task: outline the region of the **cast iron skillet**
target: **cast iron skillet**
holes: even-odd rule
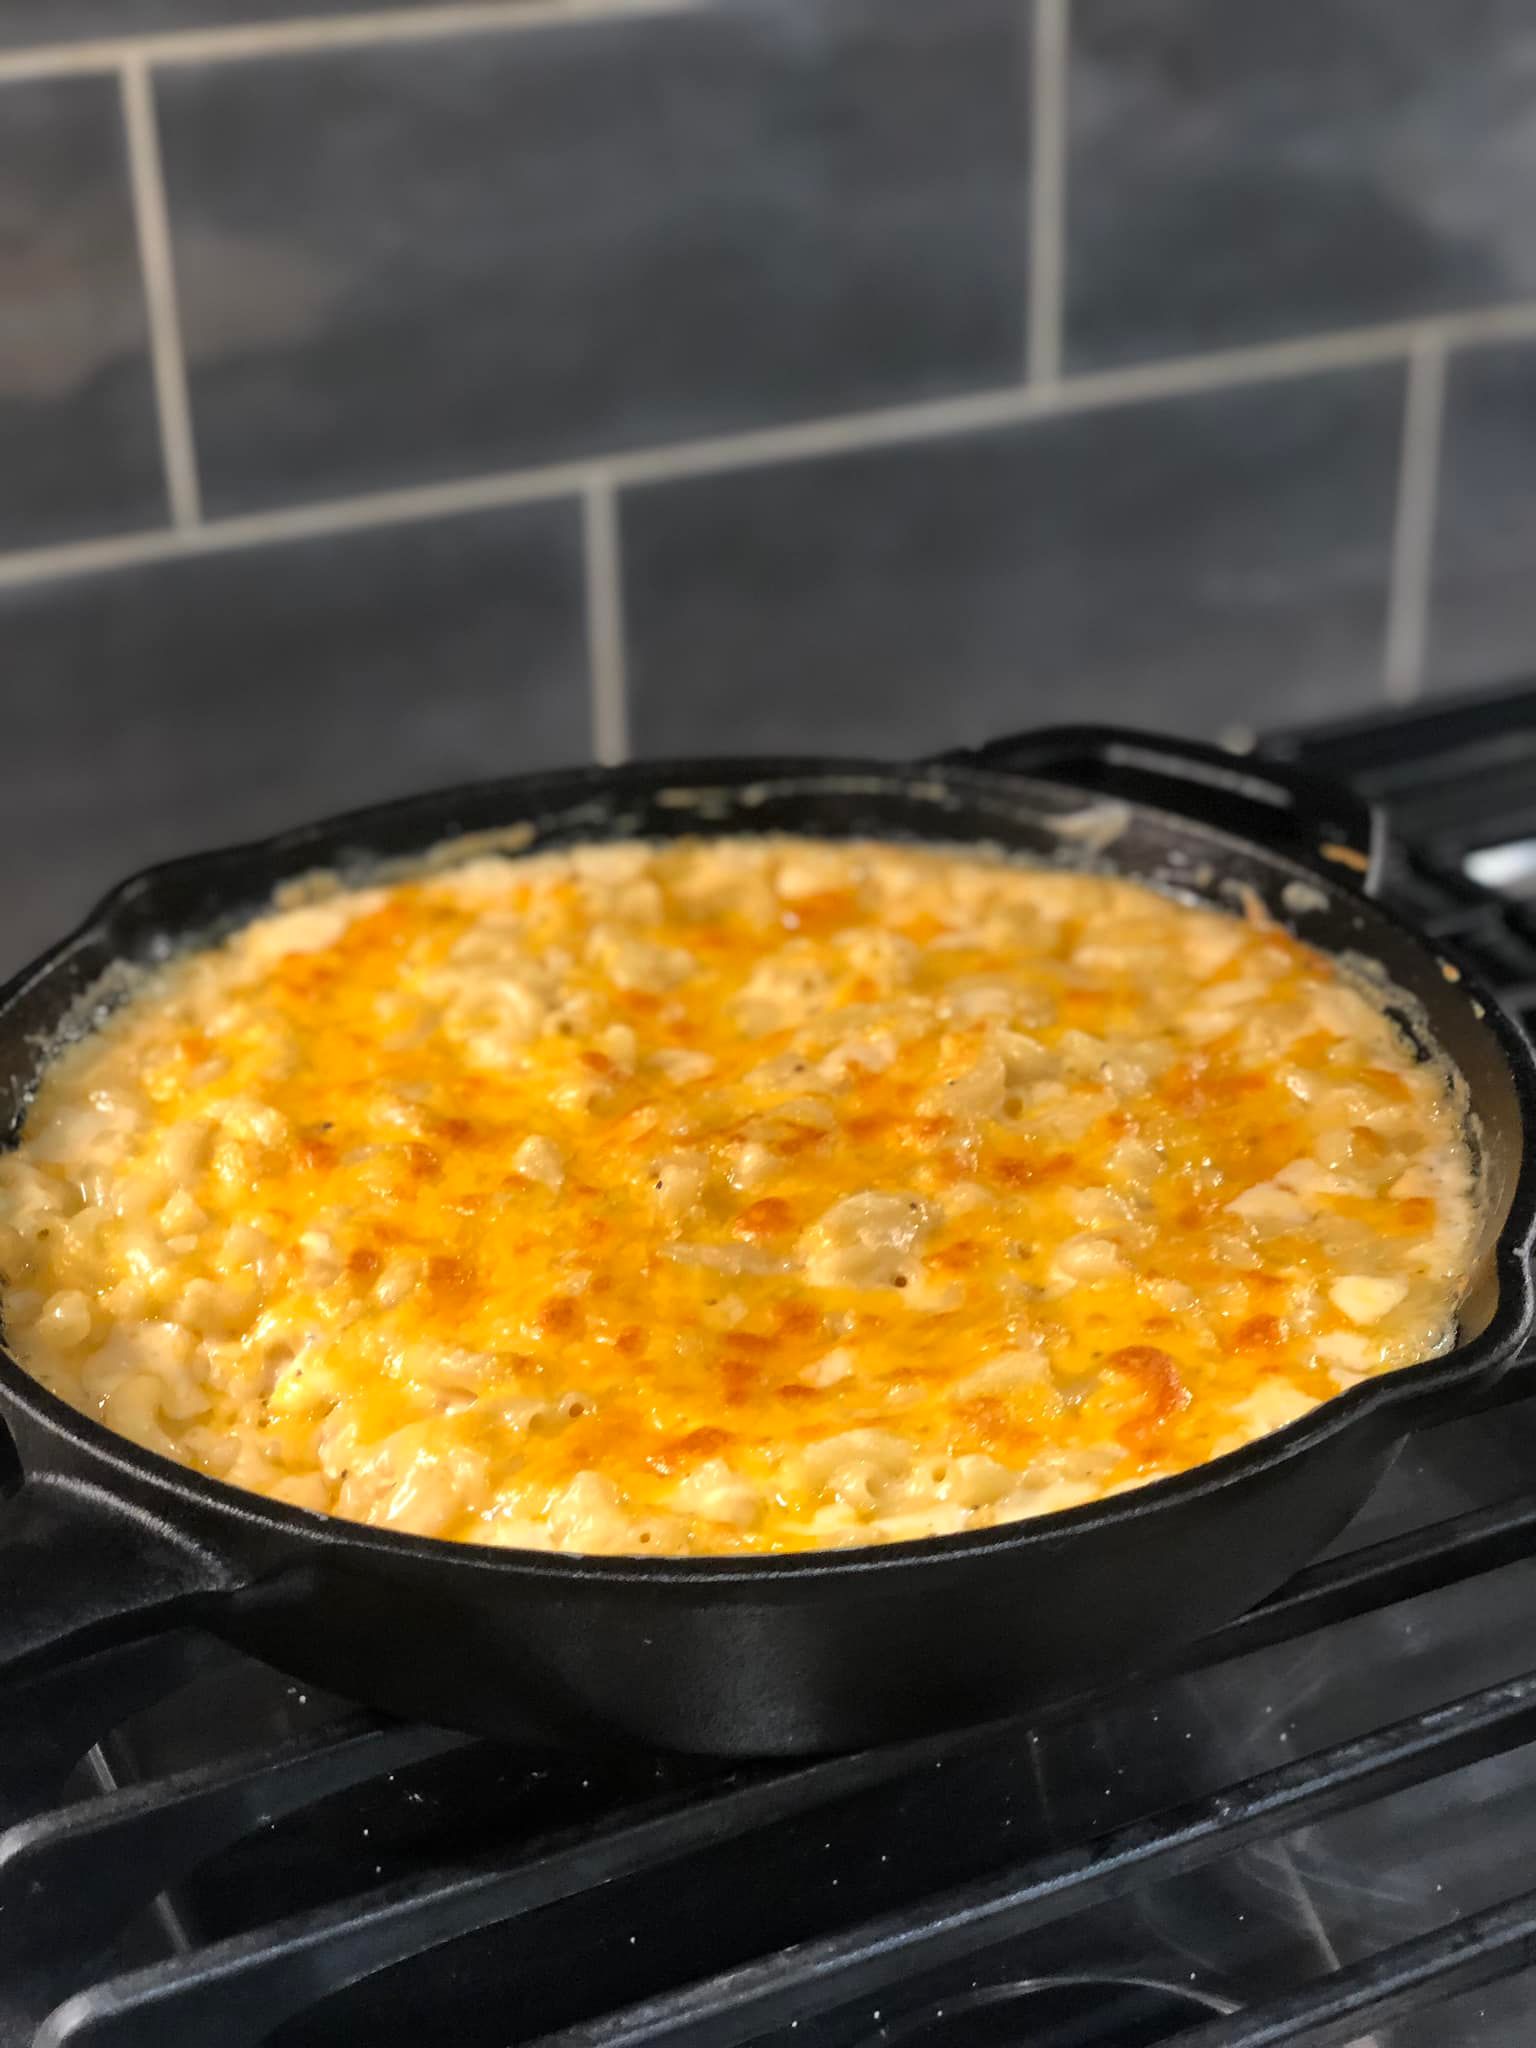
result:
[[[1084,729],[1028,735],[938,762],[708,761],[536,776],[399,802],[277,838],[164,866],[125,884],[78,931],[0,992],[0,1118],[16,1125],[58,1024],[113,962],[147,960],[257,910],[285,877],[417,853],[451,837],[529,821],[539,844],[692,831],[776,831],[998,843],[1030,855],[1138,876],[1229,908],[1244,891],[1305,940],[1376,960],[1467,1081],[1487,1194],[1487,1217],[1455,1351],[1358,1388],[1244,1450],[1105,1502],[978,1534],[770,1559],[589,1558],[492,1550],[366,1528],[239,1492],[144,1451],[69,1409],[0,1355],[0,1412],[14,1439],[13,1496],[0,1507],[0,1677],[40,1671],[58,1658],[154,1628],[195,1621],[296,1675],[401,1714],[483,1731],[587,1742],[629,1740],[702,1753],[784,1755],[854,1746],[999,1712],[1102,1672],[1149,1663],[1253,1604],[1329,1541],[1364,1499],[1410,1428],[1481,1400],[1531,1330],[1536,1086],[1527,1045],[1467,977],[1368,895],[1379,855],[1374,820],[1357,799],[1282,769],[1135,734]]]

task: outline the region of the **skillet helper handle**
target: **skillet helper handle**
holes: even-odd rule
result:
[[[1203,742],[1154,734],[1084,725],[1055,727],[998,739],[974,749],[960,749],[942,756],[944,763],[1062,779],[1112,798],[1150,803],[1327,866],[1336,880],[1374,895],[1379,887],[1385,850],[1384,824],[1380,811],[1349,787],[1261,756],[1239,756]]]
[[[0,1686],[111,1645],[197,1620],[199,1605],[228,1585],[228,1569],[184,1536],[89,1485],[57,1479],[28,1478],[0,1507]]]

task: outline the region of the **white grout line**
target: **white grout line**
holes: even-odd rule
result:
[[[1068,67],[1068,0],[1035,0],[1031,60],[1031,155],[1029,213],[1029,263],[1027,321],[1027,375],[1034,384],[1053,384],[1060,375],[1063,313],[1066,102]]]
[[[587,466],[565,466],[479,477],[465,481],[382,492],[211,521],[185,529],[161,528],[0,556],[0,588],[77,574],[106,571],[205,554],[218,553],[446,517],[568,495],[583,488],[591,475]]]
[[[1429,335],[1416,344],[1410,356],[1406,380],[1401,454],[1388,607],[1384,680],[1385,696],[1394,704],[1407,704],[1420,694],[1424,678],[1447,352],[1442,337]]]
[[[1325,373],[1340,368],[1406,361],[1414,350],[1431,343],[1446,347],[1536,335],[1536,301],[1515,306],[1078,375],[1048,386],[1012,385],[989,391],[547,466],[299,505],[178,529],[159,529],[0,555],[0,587],[181,557],[444,517],[582,493],[601,483],[612,490],[725,471],[754,468],[934,440],[1115,406]]]
[[[186,371],[177,306],[171,241],[151,79],[143,61],[132,57],[121,66],[121,90],[132,198],[148,325],[149,345],[165,480],[172,524],[183,528],[195,525],[200,518],[200,496]]]
[[[603,466],[618,486],[664,481],[720,471],[826,457],[1021,424],[1044,417],[1099,410],[1127,404],[1320,373],[1334,369],[1401,361],[1425,332],[1424,322],[1403,324],[1079,374],[1041,385],[1011,385],[903,405],[603,457]],[[1529,332],[1536,336],[1536,301],[1524,309]]]
[[[482,4],[408,6],[328,17],[299,17],[282,21],[41,46],[0,52],[0,81],[113,70],[132,58],[153,66],[238,61],[385,42],[435,42],[471,33],[501,33],[601,18],[686,12],[707,4],[707,0],[482,0]]]
[[[623,622],[622,574],[616,498],[611,479],[595,476],[584,491],[583,508],[588,653],[590,666],[592,735],[595,758],[602,765],[615,765],[627,759],[629,751],[628,709]]]

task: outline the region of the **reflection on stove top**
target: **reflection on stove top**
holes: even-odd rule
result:
[[[1133,1978],[1036,1978],[975,1989],[868,2036],[868,2048],[1014,2048],[1025,2040],[1034,2048],[1094,2048],[1111,2041],[1119,2048],[1152,2048],[1173,2040],[1193,2023],[1234,2009],[1224,2000],[1171,1985]]]
[[[1536,896],[1536,838],[1521,838],[1472,848],[1462,861],[1465,872],[1482,886],[1525,901]]]

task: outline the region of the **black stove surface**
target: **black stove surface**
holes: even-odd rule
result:
[[[1111,2048],[1370,2043],[1375,2048],[1527,2048],[1536,2027],[1536,1372],[1515,1370],[1497,1407],[1416,1438],[1336,1549],[1253,1613],[1185,1655],[1178,1669],[1015,1721],[819,1764],[724,1767],[694,1761],[527,1752],[365,1715],[188,1632],[128,1646],[0,1699],[0,1977],[0,2048],[351,2048],[775,2044],[773,2048]],[[1274,747],[1349,776],[1386,804],[1399,840],[1390,886],[1414,917],[1473,957],[1518,1013],[1536,1014],[1536,802],[1536,693],[1277,740]]]

